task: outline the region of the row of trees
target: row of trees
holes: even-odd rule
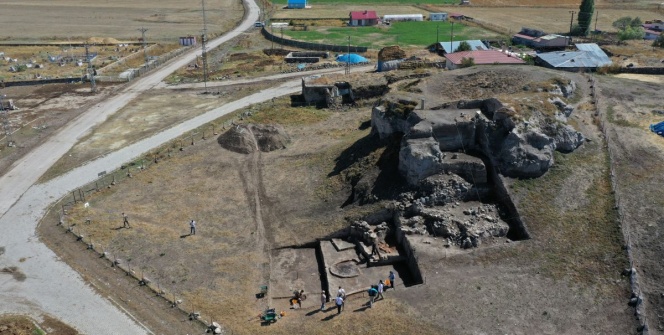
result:
[[[642,27],[643,21],[638,17],[632,18],[628,16],[625,16],[612,23],[613,27],[618,28],[618,38],[622,41],[640,39],[644,38],[645,32]],[[590,32],[590,28],[594,11],[594,0],[582,0],[577,18],[578,24],[572,29],[571,33],[574,35],[586,36]],[[661,34],[658,39],[653,42],[654,47],[664,47],[664,34]]]

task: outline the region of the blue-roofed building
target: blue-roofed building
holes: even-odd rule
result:
[[[449,53],[455,53],[462,41],[454,41],[452,42],[441,42],[434,44],[433,48],[440,53],[446,54]],[[491,49],[482,42],[483,41],[477,40],[465,40],[470,45],[471,51],[484,50],[489,50]]]
[[[301,9],[306,8],[307,2],[306,0],[288,0],[287,4],[287,8],[292,9]]]
[[[585,43],[583,44],[576,44],[577,51],[562,51],[543,53],[537,54],[537,64],[545,67],[570,71],[588,70],[586,69],[594,70],[599,67],[612,64],[611,60],[597,44],[593,43]]]

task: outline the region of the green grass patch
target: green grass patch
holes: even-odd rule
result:
[[[344,4],[361,5],[365,4],[372,5],[398,4],[402,5],[409,4],[419,5],[417,4],[435,4],[439,5],[446,4],[457,4],[460,2],[457,0],[408,0],[404,1],[390,0],[363,0],[359,1],[351,0],[316,0],[314,4],[308,3],[308,5],[319,5],[326,4],[324,5],[337,4]],[[272,3],[274,4],[281,5],[287,5],[287,0],[277,0]]]
[[[389,26],[353,27],[325,27],[309,26],[307,31],[298,31],[284,30],[283,34],[295,40],[332,44],[346,45],[350,36],[352,46],[363,46],[371,48],[379,48],[390,45],[400,45],[427,46],[433,44],[437,41],[449,41],[452,33],[452,23],[427,21],[421,22],[412,21],[410,22],[396,22]],[[496,36],[478,27],[471,27],[457,23],[454,27],[454,40],[482,39]],[[280,36],[281,31],[275,31],[275,35]]]

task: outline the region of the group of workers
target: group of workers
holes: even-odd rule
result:
[[[368,304],[371,309],[375,301],[380,297],[380,299],[384,299],[383,293],[387,287],[394,289],[394,282],[396,277],[393,271],[390,271],[388,277],[389,278],[384,281],[380,279],[377,285],[373,285],[368,289],[369,300]],[[337,307],[337,314],[341,313],[344,307],[346,299],[347,299],[346,292],[340,285],[339,287],[336,296],[334,299],[335,306]],[[320,296],[321,304],[320,310],[324,312],[328,297],[323,289]],[[299,293],[303,294],[303,290]]]

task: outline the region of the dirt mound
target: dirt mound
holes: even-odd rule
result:
[[[263,125],[250,124],[246,125],[238,125],[233,127],[218,138],[218,143],[224,148],[231,151],[247,154],[259,150],[263,152],[268,152],[280,149],[284,149],[290,141],[290,137],[288,135],[280,125]]]
[[[386,61],[402,59],[406,58],[406,53],[398,46],[389,46],[381,49],[378,54],[378,61]]]

